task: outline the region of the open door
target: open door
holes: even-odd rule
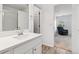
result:
[[[40,33],[40,12],[38,8],[36,7],[34,7],[34,33]]]

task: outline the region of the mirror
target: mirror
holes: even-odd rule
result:
[[[2,16],[3,14],[2,19],[2,31],[9,31],[21,29],[28,29],[29,24],[28,26],[29,22],[29,8],[27,4],[3,4],[3,11]]]

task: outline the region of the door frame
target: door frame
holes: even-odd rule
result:
[[[38,8],[35,4],[34,6],[39,9],[38,13],[39,15],[39,21],[38,19],[39,23],[39,34],[40,32],[40,12],[41,14],[40,9],[41,8]]]

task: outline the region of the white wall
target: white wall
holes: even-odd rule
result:
[[[79,5],[76,4],[75,6],[73,3],[72,8],[72,13],[73,11],[72,18],[72,52],[75,53],[79,53]]]
[[[2,7],[3,7],[0,3],[0,32],[2,32]]]
[[[58,4],[60,5],[56,5],[55,8],[55,12],[56,16],[67,15],[68,14],[72,14],[72,4]]]
[[[30,32],[34,32],[34,22],[33,11],[33,7],[34,5],[33,4],[29,4],[29,30]]]
[[[41,24],[40,25],[40,29],[41,27],[40,31],[43,35],[44,37],[44,41],[42,42],[46,45],[53,47],[54,45],[54,6],[50,4],[46,4],[42,5],[39,6],[42,6],[41,11],[40,15],[41,13],[40,18],[41,18],[40,22]]]
[[[55,19],[57,24],[55,24],[55,33],[57,31],[57,27],[59,22],[61,21],[64,22],[64,26],[65,24],[64,28],[68,29],[69,33],[70,36],[71,34],[71,26],[72,22],[71,24],[72,18],[72,4],[58,4],[60,5],[56,5],[55,8]]]

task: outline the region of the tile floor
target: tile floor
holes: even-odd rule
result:
[[[67,35],[69,36],[66,36],[56,35],[54,39],[55,41],[55,47],[53,48],[50,47],[46,48],[43,49],[43,53],[46,54],[71,54],[71,36]]]
[[[54,37],[56,38],[54,39],[55,41],[55,45],[62,45],[62,47],[66,48],[71,50],[71,46],[72,48],[71,43],[71,36],[63,36],[59,35]]]

